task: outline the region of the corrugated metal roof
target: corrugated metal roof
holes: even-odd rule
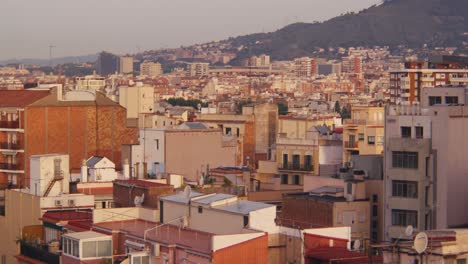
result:
[[[213,208],[233,213],[245,215],[250,213],[250,212],[259,210],[271,207],[276,207],[273,205],[264,203],[241,200],[237,200],[239,201],[232,202],[224,205],[214,206]]]
[[[93,167],[104,158],[100,156],[92,156],[92,157],[88,159],[86,163],[87,167]]]

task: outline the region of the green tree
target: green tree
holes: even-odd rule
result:
[[[351,114],[347,107],[343,107],[341,110],[341,114],[340,114],[342,119],[344,120],[345,119],[349,119],[351,118]]]

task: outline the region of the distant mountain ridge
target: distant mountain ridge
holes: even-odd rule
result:
[[[53,65],[72,63],[81,63],[94,62],[98,59],[98,54],[89,54],[91,55],[75,56],[69,56],[63,57],[53,58],[52,63],[53,61]],[[35,64],[39,65],[48,66],[51,60],[47,59],[39,59],[27,58],[25,59],[17,59],[19,60],[14,59],[2,61],[0,61],[0,65],[17,64]]]
[[[442,46],[454,46],[459,47],[468,40],[468,0],[394,0],[385,1],[380,5],[371,7],[356,13],[350,13],[336,17],[322,23],[295,23],[274,32],[253,34],[227,40],[236,46],[243,46],[247,48],[241,53],[239,57],[246,57],[247,55],[264,53],[269,54],[275,59],[290,59],[311,54],[315,47],[386,46],[405,45],[409,47],[421,47],[426,44],[431,47]]]

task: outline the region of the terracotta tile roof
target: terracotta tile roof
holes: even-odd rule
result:
[[[50,95],[49,91],[38,91],[18,90],[0,90],[0,107],[19,107],[23,108],[41,99]]]

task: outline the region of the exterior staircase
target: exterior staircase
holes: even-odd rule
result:
[[[48,196],[55,183],[56,182],[62,180],[63,180],[63,171],[58,171],[60,172],[56,172],[53,179],[50,182],[43,196],[46,197]]]

